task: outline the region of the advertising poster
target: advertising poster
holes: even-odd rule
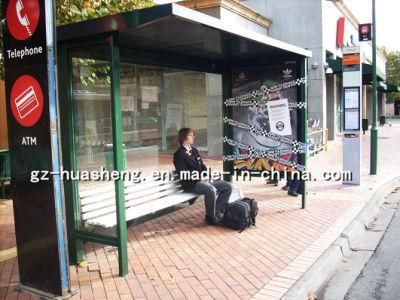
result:
[[[290,109],[290,103],[297,103],[298,95],[298,86],[294,85],[269,94],[269,100],[266,107],[254,107],[250,106],[246,107],[240,106],[236,107],[232,107],[232,119],[248,124],[269,133],[274,133],[291,140],[298,141],[297,131],[299,118],[297,109]],[[232,97],[236,97],[259,89],[263,86],[270,87],[278,85],[286,82],[290,82],[297,79],[297,66],[295,62],[289,62],[280,65],[258,66],[254,67],[238,68],[233,71]],[[292,145],[258,134],[242,128],[234,127],[232,136],[233,140],[238,141],[262,151],[281,150],[288,150],[289,153]],[[234,160],[233,165],[234,169],[245,170],[256,170],[261,171],[274,169],[280,171],[290,168],[268,158],[251,158],[247,159]],[[298,163],[298,154],[291,153],[281,155],[282,159],[295,163]],[[234,146],[234,154],[248,154],[248,150]],[[257,96],[252,100],[257,101],[262,101],[262,96]]]

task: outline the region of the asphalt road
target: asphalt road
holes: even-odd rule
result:
[[[374,254],[368,262],[361,273],[351,287],[348,292],[345,298],[347,300],[367,300],[371,299],[378,300],[400,300],[400,209],[398,208],[384,236]]]

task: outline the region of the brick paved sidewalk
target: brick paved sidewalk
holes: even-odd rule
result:
[[[257,227],[240,233],[224,228],[203,225],[204,209],[202,200],[191,206],[136,226],[129,227],[128,232],[129,275],[124,278],[119,277],[115,248],[87,243],[85,247],[88,266],[71,268],[72,287],[78,292],[72,299],[249,299],[254,296],[260,299],[277,299],[284,294],[338,236],[362,208],[377,188],[388,179],[400,174],[396,167],[400,165],[400,146],[398,142],[400,135],[400,123],[380,129],[379,152],[379,176],[369,176],[369,135],[364,136],[363,158],[364,162],[363,183],[360,187],[344,186],[337,182],[323,182],[320,177],[323,171],[341,171],[341,142],[330,143],[328,151],[311,158],[309,162],[309,169],[318,180],[308,183],[308,205],[306,210],[300,210],[300,198],[289,197],[280,188],[268,187],[259,179],[244,183],[237,183],[247,196],[254,197],[259,201],[260,211],[257,221]],[[14,291],[19,279],[16,258],[0,262],[0,299],[35,299],[35,297]],[[11,201],[0,201],[0,251],[15,247]]]

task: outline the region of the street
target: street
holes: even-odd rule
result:
[[[381,242],[375,252],[351,287],[345,298],[349,300],[368,299],[373,299],[392,300],[400,298],[400,255],[400,233],[399,229],[400,225],[400,212],[398,207],[394,216]]]

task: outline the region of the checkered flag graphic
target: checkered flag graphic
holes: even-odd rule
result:
[[[256,131],[256,127],[253,125],[249,125],[249,132],[254,133]]]
[[[262,85],[260,89],[261,89],[262,92],[267,93],[269,89],[264,85]]]

